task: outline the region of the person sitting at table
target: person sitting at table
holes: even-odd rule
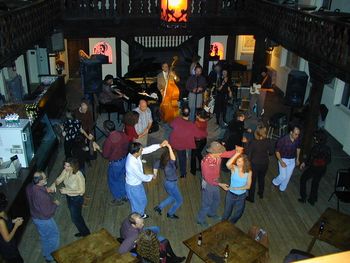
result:
[[[153,226],[145,228],[144,227],[144,220],[140,214],[135,212],[133,213],[132,213],[125,219],[123,221],[120,228],[120,239],[121,244],[118,250],[119,253],[122,254],[129,252],[135,248],[136,241],[139,236],[140,233],[145,229],[149,229],[151,230],[158,235],[161,229],[157,226]],[[164,239],[162,236],[158,236],[159,241]]]
[[[247,156],[245,154],[241,154],[241,150],[235,153],[226,163],[227,168],[231,171],[231,180],[230,184],[222,187],[226,192],[227,190],[225,203],[224,212],[222,219],[223,221],[229,219],[232,213],[232,210],[235,209],[234,213],[230,220],[234,224],[240,219],[244,211],[247,192],[250,189],[252,177],[252,172],[250,163]]]
[[[116,91],[112,88],[113,82],[113,76],[109,74],[107,75],[106,75],[103,82],[101,94],[100,92],[99,97],[99,102],[102,104],[106,105],[106,104],[110,105],[114,105],[119,113],[124,114],[125,112],[124,104],[122,99],[123,95],[123,94],[117,91]]]
[[[169,240],[165,239],[161,241],[158,240],[156,234],[150,230],[144,230],[139,236],[136,243],[136,250],[139,257],[142,263],[167,263],[165,262],[172,263],[176,263],[184,261],[187,258],[183,257],[178,257],[174,252],[170,244]]]
[[[22,225],[23,221],[23,217],[18,217],[12,220],[7,214],[5,210],[6,210],[8,203],[6,196],[2,193],[0,193],[0,253],[5,262],[12,263],[22,263],[24,262],[19,252],[16,244],[15,235],[18,228]]]

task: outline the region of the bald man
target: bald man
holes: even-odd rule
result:
[[[147,146],[148,138],[148,134],[153,122],[151,111],[148,106],[146,101],[144,100],[140,100],[139,105],[134,111],[138,112],[139,114],[139,118],[138,122],[135,126],[135,129],[139,137],[136,141],[142,144],[143,147]]]

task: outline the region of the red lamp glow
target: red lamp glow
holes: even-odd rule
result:
[[[222,43],[218,42],[215,42],[210,45],[209,56],[209,58],[215,60],[219,60],[223,59],[224,53],[224,47]]]
[[[186,22],[188,21],[188,1],[186,0],[161,0],[161,19],[164,25],[168,27],[184,27]]]

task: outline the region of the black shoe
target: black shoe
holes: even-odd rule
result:
[[[80,233],[77,233],[73,235],[76,237],[80,237],[84,236]]]
[[[161,211],[160,207],[156,206],[155,208],[154,206],[154,211],[158,213],[160,215],[162,215],[162,209]]]
[[[247,196],[246,201],[250,201],[248,202],[254,203],[254,199],[248,197]]]
[[[262,199],[263,199],[263,194],[258,194],[259,198]]]
[[[144,219],[150,218],[149,217],[149,215],[145,214],[144,214],[140,217]]]
[[[167,214],[167,217],[173,219],[179,219],[179,217],[177,215],[173,214],[174,215]]]
[[[310,205],[314,206],[315,205],[315,201],[309,199],[307,200]]]
[[[181,175],[180,178],[185,178],[187,176],[185,175]]]
[[[194,176],[196,175],[196,171],[192,171],[191,169],[190,173]]]
[[[123,197],[121,200],[124,202],[128,202],[130,200],[126,197]]]
[[[178,263],[182,262],[187,258],[185,257],[178,257],[176,256],[173,260],[172,262]]]
[[[306,203],[306,200],[302,198],[300,198],[297,200],[301,203]]]

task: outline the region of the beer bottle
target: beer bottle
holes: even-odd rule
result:
[[[199,246],[203,245],[202,244],[202,233],[200,233],[198,237],[197,244]]]
[[[224,259],[227,259],[229,256],[229,245],[227,244],[224,251]]]

